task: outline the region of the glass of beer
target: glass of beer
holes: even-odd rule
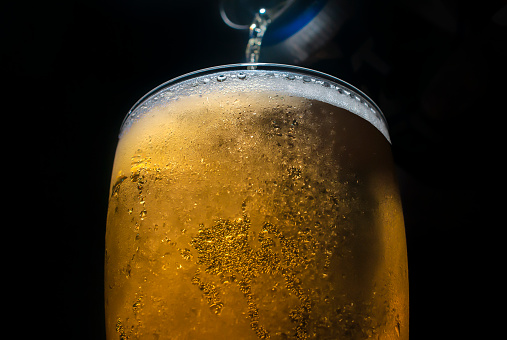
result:
[[[300,67],[272,64],[238,64],[205,69],[176,78],[152,90],[133,106],[122,125],[113,168],[107,221],[105,267],[106,339],[408,339],[408,283],[406,246],[402,209],[396,181],[386,121],[380,109],[361,91],[335,77]]]

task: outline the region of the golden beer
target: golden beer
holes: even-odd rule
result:
[[[359,91],[335,78],[314,71],[277,65],[259,66],[258,70],[247,70],[245,66],[237,65],[198,72],[167,83],[146,96],[132,109],[123,125],[116,153],[111,184],[106,236],[105,275],[106,328],[109,339],[408,339],[408,285],[405,237],[402,211],[386,127],[379,109]]]

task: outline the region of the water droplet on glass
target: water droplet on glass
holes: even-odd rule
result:
[[[210,310],[215,314],[219,315],[223,307],[223,304],[219,302],[220,303],[213,304],[210,306]]]
[[[355,99],[355,100],[360,102],[360,98],[354,94],[352,93],[351,92],[349,96],[353,99]]]

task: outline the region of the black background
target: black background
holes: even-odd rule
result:
[[[110,176],[119,127],[127,111],[143,94],[164,81],[191,71],[216,65],[242,62],[248,33],[228,28],[219,16],[218,1],[104,0],[106,1],[4,2],[1,6],[1,77],[7,88],[3,92],[3,176],[5,223],[4,251],[12,246],[17,252],[5,262],[15,263],[6,280],[13,292],[16,318],[24,322],[18,337],[47,336],[60,339],[104,339],[103,282],[104,237]],[[404,207],[409,255],[411,339],[451,339],[478,334],[484,339],[493,328],[488,313],[489,299],[483,288],[495,277],[488,268],[490,241],[498,235],[500,223],[490,219],[501,185],[499,170],[504,152],[499,151],[501,118],[505,113],[505,61],[507,57],[506,7],[503,1],[476,2],[443,0],[423,1],[362,1],[354,2],[355,13],[346,20],[333,42],[336,53],[330,57],[324,53],[302,65],[334,75],[359,87],[383,108],[390,126]]]

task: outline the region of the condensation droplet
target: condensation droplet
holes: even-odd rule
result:
[[[223,307],[223,304],[220,302],[218,302],[218,303],[210,305],[210,309],[212,313],[219,315],[220,314]]]
[[[395,327],[396,334],[399,338],[400,334],[400,327],[401,327],[399,322],[398,321]]]

